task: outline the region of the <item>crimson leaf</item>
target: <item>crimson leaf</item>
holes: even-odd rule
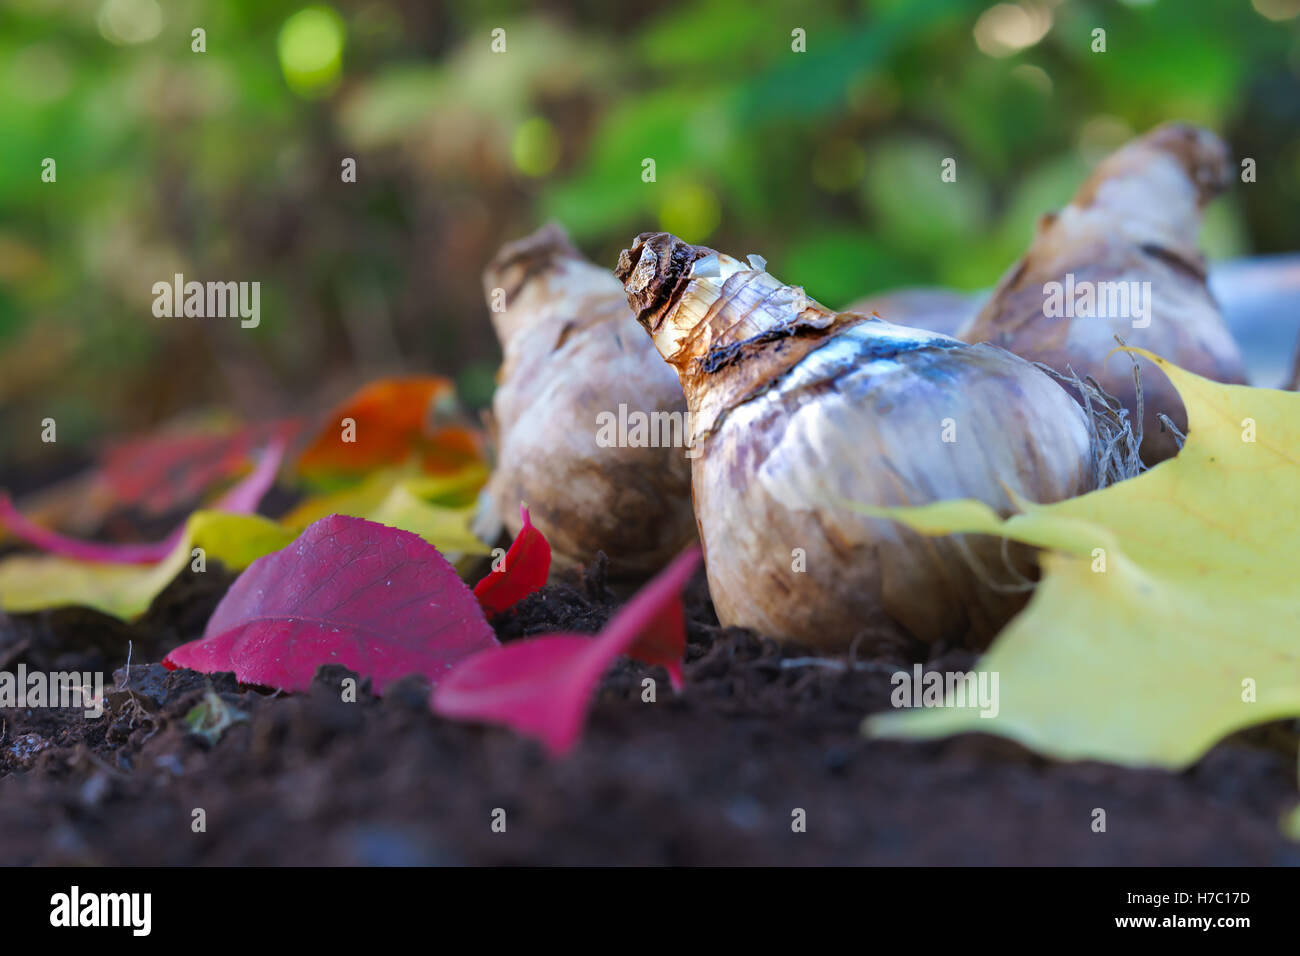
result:
[[[290,691],[307,690],[318,666],[339,663],[370,679],[377,694],[397,678],[418,673],[436,681],[460,659],[498,644],[474,596],[443,557],[418,535],[353,517],[333,515],[313,523],[290,547],[258,559],[240,576],[215,610],[202,638],[176,648],[163,663],[205,672],[232,671],[240,681]]]
[[[681,592],[701,557],[696,547],[676,559],[626,604],[596,637],[574,634],[554,634],[519,641],[482,651],[460,662],[443,679],[431,695],[431,709],[444,717],[501,724],[540,740],[552,755],[564,755],[577,744],[593,695],[601,677],[621,653],[667,667],[674,687],[680,689],[682,681],[681,662],[686,644]]]
[[[528,508],[520,505],[523,526],[507,552],[501,570],[494,568],[475,586],[474,593],[490,618],[511,608],[522,599],[546,585],[551,561],[551,549],[545,536],[531,524]]]

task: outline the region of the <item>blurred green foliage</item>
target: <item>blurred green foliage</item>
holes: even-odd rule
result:
[[[736,254],[761,253],[773,272],[833,306],[891,286],[935,283],[969,290],[990,285],[1022,251],[1040,214],[1065,202],[1098,157],[1156,123],[1180,117],[1212,126],[1258,163],[1258,183],[1238,186],[1212,209],[1203,242],[1214,256],[1300,249],[1300,4],[1291,0],[1029,0],[1000,4],[962,0],[716,0],[631,4],[377,0],[329,5],[271,0],[8,0],[0,11],[0,465],[39,455],[39,419],[59,414],[62,440],[74,443],[150,426],[194,405],[220,405],[252,418],[318,405],[363,378],[404,369],[456,375],[471,405],[488,401],[497,354],[477,276],[497,246],[554,216],[597,261],[611,264],[635,232],[665,228]],[[255,331],[231,321],[153,318],[151,284],[180,272],[188,279],[261,281],[263,322]],[[957,182],[940,182],[939,166],[955,158]],[[344,158],[357,159],[357,182],[341,181]],[[42,182],[43,159],[57,161],[57,181]],[[1106,30],[1106,52],[1092,52],[1095,29]]]

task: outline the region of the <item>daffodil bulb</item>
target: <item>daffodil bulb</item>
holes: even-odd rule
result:
[[[697,536],[690,501],[684,398],[676,377],[664,366],[629,311],[623,291],[609,271],[587,263],[558,226],[549,225],[530,236],[505,246],[485,271],[484,282],[491,315],[504,355],[492,407],[491,425],[497,461],[483,498],[489,528],[494,517],[513,535],[520,531],[520,502],[530,507],[532,521],[550,541],[556,568],[586,565],[604,551],[614,577],[642,577],[656,572]]]
[[[1005,513],[1013,509],[1012,495],[1045,503],[1079,494],[1096,485],[1095,452],[1087,418],[1075,400],[1045,372],[1001,349],[891,324],[865,314],[832,312],[766,272],[761,260],[742,261],[661,233],[639,235],[616,268],[633,311],[666,362],[677,371],[692,414],[694,507],[705,551],[710,592],[721,622],[829,650],[848,649],[859,638],[905,637],[983,644],[1023,604],[1024,592],[1008,593],[1010,574],[1001,540],[985,537],[923,538],[891,519],[864,516],[851,503],[873,506],[919,505],[946,499],[974,497]]]
[[[1232,169],[1226,144],[1211,132],[1185,124],[1168,124],[1155,129],[1105,158],[1063,211],[1043,216],[1026,255],[1007,272],[973,322],[960,333],[967,341],[987,341],[1059,370],[1092,377],[1136,414],[1137,398],[1131,357],[1115,353],[1117,336],[1129,345],[1142,347],[1190,371],[1222,382],[1245,383],[1242,356],[1206,283],[1206,264],[1196,245],[1204,206],[1227,187]],[[1166,414],[1182,432],[1187,428],[1184,406],[1169,381],[1144,360],[1141,374],[1143,455],[1150,465],[1177,452],[1177,437],[1162,428],[1157,416]]]

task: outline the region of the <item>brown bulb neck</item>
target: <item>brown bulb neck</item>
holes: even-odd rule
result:
[[[548,223],[530,235],[506,244],[486,267],[483,278],[485,292],[490,302],[495,289],[504,290],[506,308],[511,305],[529,282],[556,269],[566,260],[584,261],[581,252],[573,245],[566,232],[555,223]]]
[[[614,274],[624,285],[630,307],[642,326],[653,336],[666,317],[671,314],[689,282],[692,263],[713,253],[709,248],[691,245],[667,232],[638,234],[629,249],[622,251]]]

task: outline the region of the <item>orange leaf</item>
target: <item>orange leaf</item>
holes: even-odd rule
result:
[[[386,379],[368,385],[333,410],[312,442],[298,461],[301,474],[315,478],[362,475],[375,469],[418,459],[427,471],[441,474],[482,458],[478,435],[469,428],[439,423],[435,418],[436,406],[455,398],[454,383],[441,376]]]

